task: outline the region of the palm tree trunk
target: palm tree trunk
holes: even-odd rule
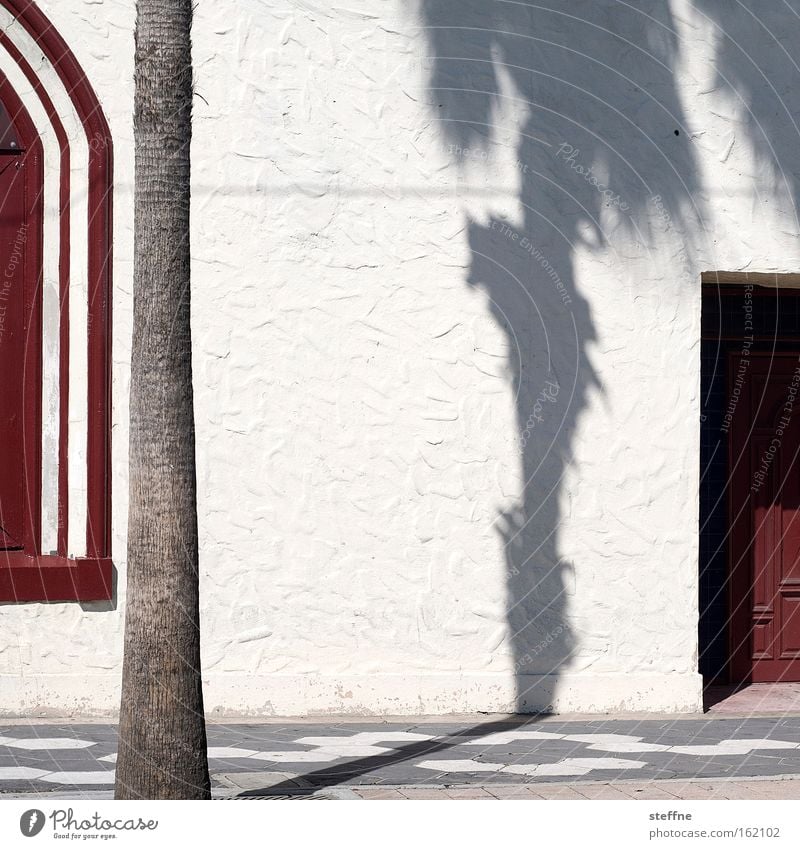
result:
[[[134,124],[135,146],[135,226],[133,336],[130,401],[130,482],[125,639],[116,798],[191,799],[210,797],[200,664],[197,515],[190,314],[190,157],[192,90],[191,39],[192,0],[137,0]]]

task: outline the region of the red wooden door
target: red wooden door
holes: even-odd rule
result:
[[[796,353],[733,354],[729,361],[729,397],[735,406],[729,434],[729,457],[731,480],[729,505],[731,525],[729,602],[730,606],[731,674],[732,682],[755,682],[800,681],[800,354]]]
[[[23,539],[24,483],[24,456],[22,420],[25,365],[25,265],[27,236],[26,215],[25,170],[20,153],[0,150],[0,447],[0,549],[21,548]]]

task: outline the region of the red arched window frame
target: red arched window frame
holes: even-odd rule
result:
[[[31,333],[27,334],[38,375],[25,399],[26,451],[31,467],[26,513],[29,529],[23,551],[0,552],[0,601],[82,601],[111,599],[113,594],[113,567],[111,556],[111,344],[113,144],[110,131],[99,102],[85,74],[66,43],[40,9],[29,0],[0,0],[37,44],[66,89],[85,132],[89,150],[88,193],[88,396],[86,557],[68,558],[66,518],[69,494],[67,475],[67,406],[69,326],[69,148],[65,132],[44,85],[5,32],[0,32],[0,44],[27,77],[52,123],[61,150],[61,235],[60,280],[61,322],[59,474],[59,522],[57,554],[45,554],[40,551],[41,502],[41,282],[31,304]],[[7,108],[20,132],[23,124],[36,137],[35,128],[17,95],[6,85]],[[41,278],[41,214],[39,218],[38,256],[33,258]],[[41,144],[37,138],[31,145],[39,144],[38,155],[41,164]]]

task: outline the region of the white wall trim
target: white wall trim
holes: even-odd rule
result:
[[[322,677],[290,675],[212,675],[204,678],[204,700],[208,716],[301,716],[349,714],[371,716],[445,715],[483,711],[491,713],[534,713],[549,709],[558,713],[678,712],[685,713],[702,711],[702,679],[698,673],[598,675],[568,673],[562,676],[525,676],[522,686],[529,694],[524,704],[517,704],[514,684],[504,675],[420,675],[388,674]],[[119,709],[119,674],[0,676],[0,716],[25,715],[111,715]]]
[[[69,525],[68,554],[79,557],[86,553],[88,391],[87,379],[88,293],[88,177],[89,149],[84,129],[65,87],[54,68],[46,61],[34,39],[5,8],[0,7],[0,25],[29,63],[49,95],[66,131],[70,146],[70,353],[69,376]],[[44,235],[42,454],[42,552],[49,553],[56,550],[58,524],[59,365],[59,254],[60,152],[53,128],[37,94],[15,62],[4,50],[0,50],[0,67],[29,112],[44,145]]]

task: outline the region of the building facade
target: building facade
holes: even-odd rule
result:
[[[704,681],[799,680],[800,566],[795,578],[792,471],[800,436],[791,425],[800,329],[797,311],[800,74],[792,56],[800,31],[800,4],[674,0],[639,9],[609,0],[540,3],[362,0],[343,7],[305,0],[282,3],[199,4],[194,27],[193,318],[205,699],[209,713],[267,715],[700,709]],[[0,714],[111,713],[118,707],[125,594],[128,402],[133,256],[133,0],[0,0],[0,178],[4,275],[0,299],[5,470],[0,485]]]

